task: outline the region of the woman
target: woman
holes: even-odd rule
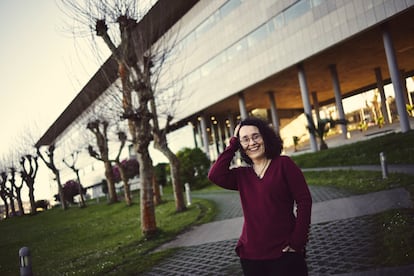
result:
[[[257,118],[249,118],[242,121],[236,128],[228,146],[210,169],[208,177],[214,183],[226,189],[239,190],[244,216],[244,222],[242,232],[236,247],[236,252],[240,258],[244,275],[308,275],[307,266],[304,258],[310,222],[312,199],[305,179],[301,171],[295,163],[287,156],[281,156],[282,142],[280,138],[265,121]],[[240,149],[242,159],[249,165],[234,168],[230,168],[235,152]],[[296,202],[297,211],[295,216],[294,207]]]

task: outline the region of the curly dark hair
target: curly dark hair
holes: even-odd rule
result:
[[[257,127],[263,139],[265,147],[265,155],[267,158],[272,159],[275,157],[280,156],[283,148],[283,142],[280,136],[271,128],[267,122],[262,119],[255,117],[248,117],[240,122],[240,127],[245,126],[253,126]],[[253,163],[251,159],[247,155],[244,151],[240,145],[239,149],[240,149],[241,156],[244,161],[249,164]],[[240,138],[238,132],[236,137]]]

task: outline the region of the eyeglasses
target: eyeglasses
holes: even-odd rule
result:
[[[251,139],[253,142],[258,142],[262,138],[261,134],[257,133],[254,133],[250,138],[248,137],[244,137],[240,138],[240,143],[243,145],[248,145],[250,142]]]

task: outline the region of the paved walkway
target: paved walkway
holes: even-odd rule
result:
[[[313,199],[312,221],[309,242],[307,248],[308,255],[307,259],[310,275],[359,275],[363,276],[384,275],[414,275],[414,264],[409,266],[393,268],[376,268],[374,262],[378,249],[376,245],[378,238],[378,227],[384,227],[374,214],[390,209],[413,208],[413,203],[408,192],[402,188],[395,189],[362,195],[353,195],[348,192],[333,188],[310,186]],[[240,233],[243,220],[237,192],[224,191],[193,195],[213,200],[218,204],[219,213],[215,221],[197,227],[179,236],[174,240],[162,246],[157,250],[171,248],[179,248],[176,253],[145,275],[242,275],[238,258],[234,252],[234,248]]]
[[[410,194],[404,189],[400,188],[396,189],[361,195],[335,199],[314,203],[312,209],[311,223],[314,224],[330,222],[337,220],[348,219],[366,215],[371,215],[391,209],[402,208],[412,208],[413,206],[410,198]],[[237,238],[240,236],[243,223],[243,217],[237,217],[224,220],[204,224],[194,228],[189,232],[184,233],[171,242],[160,247],[160,250],[169,248],[190,246],[199,245],[211,242],[223,241]]]

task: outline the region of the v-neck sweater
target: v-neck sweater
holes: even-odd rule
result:
[[[278,156],[272,159],[262,178],[258,177],[251,166],[230,168],[231,162],[238,147],[237,138],[232,137],[228,146],[211,167],[208,176],[212,182],[226,189],[239,191],[244,218],[243,228],[235,250],[240,258],[251,259],[275,259],[281,257],[283,248],[289,245],[298,252],[302,252],[307,243],[311,214],[312,198],[303,174],[298,166],[287,156]],[[296,216],[293,208],[296,202]]]

